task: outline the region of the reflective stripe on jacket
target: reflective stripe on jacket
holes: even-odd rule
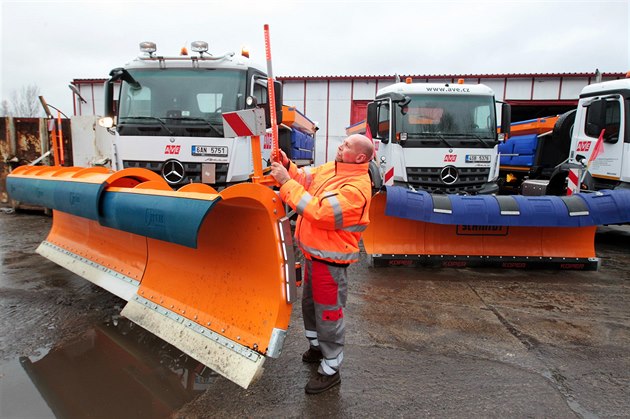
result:
[[[292,162],[289,168],[289,173],[292,179],[286,182],[280,189],[281,198],[299,214],[295,235],[297,243],[307,258],[315,258],[337,263],[348,263],[357,262],[359,255],[358,241],[369,222],[369,206],[371,198],[371,183],[368,173],[368,163],[358,164],[343,163],[332,161],[315,168],[309,167],[299,169]]]

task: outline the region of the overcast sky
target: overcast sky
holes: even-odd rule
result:
[[[625,72],[630,70],[629,49],[629,0],[594,1],[566,0],[512,1],[443,1],[305,0],[135,1],[100,1],[0,0],[0,83],[1,99],[10,100],[13,92],[35,83],[48,102],[72,115],[72,94],[67,86],[74,78],[106,78],[111,69],[127,63],[137,55],[139,41],[156,41],[160,55],[177,55],[180,48],[198,39],[210,42],[210,52],[217,55],[249,45],[252,59],[265,66],[263,24],[270,24],[274,74],[278,76],[316,75],[472,74],[513,73],[591,72],[598,68],[604,72]]]

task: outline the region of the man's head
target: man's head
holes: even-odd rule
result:
[[[338,148],[335,160],[339,162],[359,164],[369,162],[373,157],[374,149],[372,140],[363,135],[357,134],[349,135]]]

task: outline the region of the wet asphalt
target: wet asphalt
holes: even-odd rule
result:
[[[34,250],[50,229],[51,218],[38,214],[0,214],[0,418],[73,418],[338,417],[548,417],[561,418],[630,417],[630,226],[599,227],[595,245],[602,264],[597,272],[538,270],[465,269],[392,267],[373,268],[367,255],[350,269],[349,300],[345,313],[347,333],[341,385],[319,395],[306,395],[302,389],[317,367],[301,363],[301,354],[307,347],[302,328],[299,302],[296,306],[281,358],[267,360],[263,378],[244,391],[118,315],[125,302],[37,255]]]

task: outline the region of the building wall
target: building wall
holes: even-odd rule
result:
[[[345,136],[345,129],[351,125],[353,102],[360,101],[370,101],[375,98],[377,90],[394,83],[394,77],[333,77],[329,78],[295,77],[280,78],[291,101],[287,103],[285,94],[285,104],[297,107],[318,124],[318,149],[316,153],[316,163],[330,160]],[[482,83],[493,89],[497,100],[513,103],[513,107],[521,107],[528,110],[519,115],[528,115],[535,106],[552,111],[557,108],[559,113],[576,105],[581,90],[585,86],[595,81],[594,74],[589,76],[565,75],[542,75],[464,76],[464,82],[470,84]],[[458,76],[420,76],[412,78],[414,83],[457,83]],[[607,77],[603,77],[603,81],[620,78],[623,74],[615,74]]]

